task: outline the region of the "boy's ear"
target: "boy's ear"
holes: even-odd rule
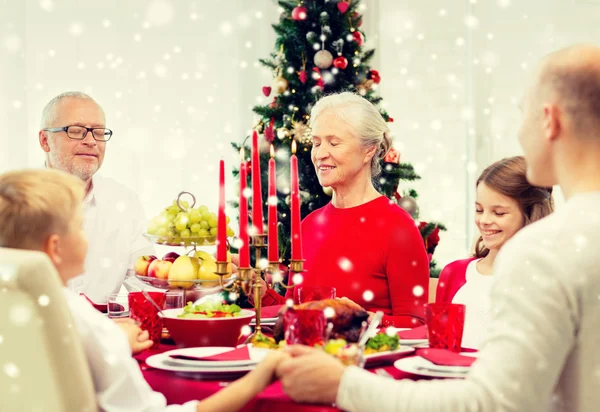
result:
[[[62,262],[60,242],[60,236],[57,234],[51,234],[46,240],[42,246],[42,250],[48,255],[55,266],[59,266]]]

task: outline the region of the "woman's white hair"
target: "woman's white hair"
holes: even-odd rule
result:
[[[384,118],[374,105],[362,96],[351,92],[343,92],[326,96],[320,99],[311,110],[311,115],[309,125],[312,129],[313,124],[320,114],[327,111],[333,112],[340,120],[349,125],[353,130],[356,137],[360,139],[361,145],[365,148],[378,147],[371,161],[371,176],[374,177],[381,173],[380,161],[384,158],[392,145],[391,133]]]
[[[82,92],[76,91],[68,91],[60,94],[56,96],[47,103],[42,112],[41,123],[41,127],[42,129],[50,127],[53,124],[57,117],[57,108],[60,101],[66,98],[71,98],[94,101],[97,105],[98,104],[93,98],[86,94]],[[97,106],[103,111],[102,107],[99,105]]]

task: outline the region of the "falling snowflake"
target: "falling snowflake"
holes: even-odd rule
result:
[[[18,367],[13,363],[10,362],[5,364],[3,369],[5,374],[9,377],[11,378],[15,378],[19,377],[20,373],[20,371]]]
[[[302,284],[303,280],[303,276],[301,274],[297,273],[292,277],[292,281],[294,285],[298,285]]]
[[[82,34],[84,30],[84,26],[81,23],[75,22],[69,26],[69,32],[71,35],[76,37],[81,35]]]
[[[465,17],[465,24],[468,28],[472,29],[476,29],[479,25],[479,21],[477,17],[473,15],[469,15]]]
[[[22,45],[22,41],[20,37],[16,35],[9,35],[4,38],[4,46],[6,50],[10,53],[15,53],[20,50]]]
[[[333,318],[335,315],[335,310],[331,307],[326,307],[324,310],[325,317],[329,319],[329,318]]]
[[[460,47],[464,46],[465,44],[465,39],[461,37],[460,37],[456,39],[456,45]]]
[[[368,302],[372,301],[374,297],[374,293],[372,291],[368,290],[367,290],[363,293],[363,297],[364,301]]]
[[[424,289],[422,286],[418,285],[413,288],[413,295],[416,297],[421,297],[424,293]]]
[[[2,344],[4,340],[3,336],[1,334],[0,336],[0,344]]]
[[[338,264],[341,269],[346,272],[350,272],[353,268],[353,264],[352,263],[348,258],[344,257],[343,257],[339,259]]]
[[[510,6],[511,2],[511,0],[497,0],[497,3],[498,7],[502,8],[506,8]]]
[[[472,162],[468,162],[467,167],[467,171],[470,175],[471,174],[475,173],[477,169],[477,165],[475,162],[471,161]]]
[[[28,324],[31,320],[33,316],[31,310],[27,307],[23,305],[16,305],[11,307],[9,311],[9,318],[14,325],[21,326]]]
[[[246,325],[241,328],[241,334],[244,336],[249,336],[252,332],[252,330],[250,326],[248,325]]]
[[[12,104],[15,109],[18,109],[22,107],[22,102],[18,100],[14,100]]]
[[[165,77],[167,73],[167,67],[159,63],[155,65],[153,70],[155,75],[158,77]]]
[[[52,0],[41,0],[40,3],[40,7],[47,12],[51,12],[54,8],[54,1]]]
[[[435,120],[431,122],[431,127],[434,131],[438,131],[442,129],[442,124],[440,120]]]
[[[230,35],[233,31],[233,27],[232,24],[228,21],[224,21],[220,26],[219,29],[222,34],[228,36],[226,35]]]
[[[111,268],[112,266],[112,260],[109,258],[103,258],[100,263],[100,266],[105,269]]]
[[[50,302],[50,298],[46,295],[41,295],[38,299],[38,303],[39,305],[44,307],[48,306]]]

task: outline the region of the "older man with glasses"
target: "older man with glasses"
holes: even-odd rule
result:
[[[89,240],[89,249],[85,264],[87,272],[69,282],[69,288],[85,295],[96,304],[106,304],[107,295],[118,291],[123,283],[127,271],[138,256],[155,253],[153,247],[142,235],[145,230],[145,220],[142,206],[135,193],[113,180],[95,175],[103,163],[107,143],[113,135],[112,130],[106,128],[105,111],[92,97],[80,92],[66,92],[55,97],[43,108],[39,144],[46,153],[46,166],[70,173],[82,179],[86,185],[86,197],[84,201],[85,220],[84,229]]]

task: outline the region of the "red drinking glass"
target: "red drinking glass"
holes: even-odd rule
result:
[[[461,351],[461,347],[465,318],[465,305],[461,304],[445,303],[431,303],[426,305],[426,319],[428,334],[429,346],[432,348],[442,348],[458,353]]]
[[[300,344],[310,346],[323,345],[325,341],[326,319],[324,312],[322,310],[304,309],[300,309],[288,308],[284,314],[284,325],[286,344]]]
[[[130,292],[128,298],[130,314],[130,318],[141,323],[140,328],[148,331],[150,339],[154,342],[152,348],[158,347],[161,338],[162,328],[162,320],[158,313],[158,311],[150,301],[144,296],[142,292]],[[166,298],[166,294],[163,292],[146,292],[150,297],[161,309],[165,309]]]
[[[296,298],[298,304],[311,301],[317,301],[329,299],[335,299],[336,295],[336,289],[333,287],[298,287],[297,292],[297,300]]]

